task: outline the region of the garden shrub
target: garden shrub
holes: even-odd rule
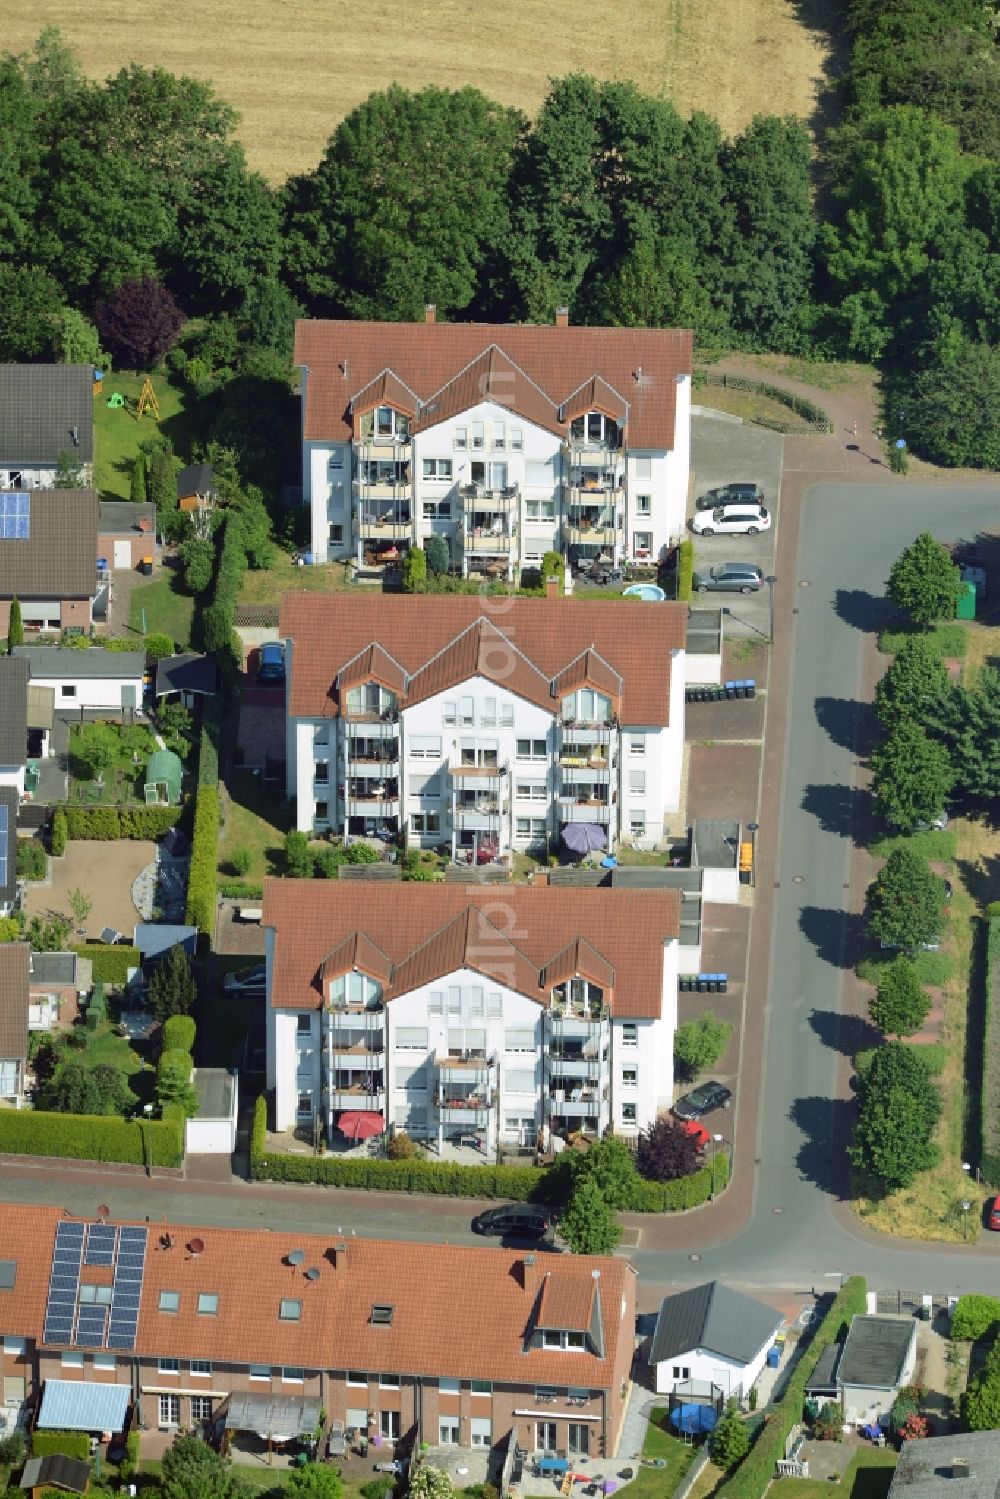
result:
[[[223,705],[219,698],[212,698],[205,701],[199,742],[198,785],[217,786],[219,781],[219,750],[221,735]]]
[[[178,1051],[188,1053],[193,1053],[196,1031],[195,1023],[191,1015],[179,1015],[169,1016],[163,1024],[161,1034],[161,1045],[163,1052]]]
[[[693,595],[694,548],[691,538],[686,538],[680,542],[678,553],[677,576],[677,585],[676,596],[678,601],[691,602]]]
[[[185,918],[188,923],[197,927],[203,937],[210,938],[214,925],[216,907],[217,849],[219,829],[219,807],[217,787],[202,784],[197,791]]]
[[[37,1457],[64,1455],[90,1464],[90,1439],[87,1434],[73,1431],[62,1431],[36,1430],[32,1436],[32,1456]]]
[[[100,1161],[115,1161],[138,1165],[146,1165],[149,1150],[155,1165],[177,1167],[183,1162],[182,1133],[172,1121],[126,1120],[111,1116],[77,1115],[28,1110],[2,1110],[0,1114],[0,1152],[47,1157]]]
[[[227,899],[249,901],[262,899],[264,891],[263,883],[259,882],[240,880],[229,880],[223,879],[218,882],[218,894]]]
[[[93,982],[120,986],[127,982],[129,968],[138,968],[141,963],[141,954],[138,948],[125,945],[110,945],[95,943],[75,946],[71,949],[79,955],[91,961]]]
[[[63,813],[68,839],[75,840],[111,841],[120,839],[135,840],[154,840],[160,838],[172,827],[181,821],[184,813],[180,806],[161,806],[117,808],[108,806],[79,807],[71,806],[57,809],[54,818]]]
[[[261,1094],[255,1101],[249,1153],[250,1161],[250,1174],[252,1179],[261,1179],[261,1174],[257,1168],[266,1151],[267,1107],[266,1098]]]
[[[982,1337],[996,1324],[1000,1324],[1000,1299],[978,1294],[968,1294],[960,1297],[953,1309],[950,1331],[953,1339],[974,1341]]]
[[[96,982],[87,1005],[86,1014],[86,1026],[92,1031],[107,1020],[107,1007],[104,983]]]
[[[51,827],[50,840],[51,853],[55,857],[59,857],[64,854],[68,836],[66,813],[61,807],[57,807],[53,815]]]
[[[18,838],[16,849],[16,872],[19,877],[36,881],[44,880],[48,865],[47,855],[42,845],[34,838],[27,839]]]

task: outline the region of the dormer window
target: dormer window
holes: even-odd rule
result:
[[[363,1008],[376,1008],[381,1001],[382,995],[382,986],[377,980],[360,971],[354,971],[330,980],[328,988],[328,1003],[335,1008],[347,1006]]]
[[[620,429],[617,421],[601,412],[593,411],[574,419],[570,426],[571,437],[574,442],[588,446],[603,447],[617,449],[620,443]]]
[[[573,722],[581,724],[608,724],[612,717],[612,703],[609,697],[590,688],[582,688],[562,699],[562,718],[565,723]]]
[[[552,1009],[560,1014],[588,1019],[600,1015],[604,1005],[604,990],[598,985],[586,979],[575,977],[553,988],[551,995]]]
[[[374,431],[376,438],[390,438],[402,442],[409,441],[409,418],[391,407],[383,405],[376,408],[375,413]]]
[[[570,1351],[582,1351],[586,1349],[586,1334],[580,1331],[560,1329],[542,1329],[542,1348],[547,1349],[554,1349]]]
[[[376,682],[366,682],[348,689],[346,709],[348,717],[369,718],[381,718],[394,713],[398,707],[396,695]]]

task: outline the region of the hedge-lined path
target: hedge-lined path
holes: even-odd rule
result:
[[[120,839],[104,841],[70,840],[62,857],[50,860],[51,881],[43,889],[29,885],[25,905],[27,915],[45,918],[52,911],[70,916],[69,891],[79,887],[92,899],[93,905],[86,923],[87,937],[96,939],[104,926],[111,926],[131,939],[138,916],[132,898],[132,887],[141,870],[155,860],[158,846],[153,841]]]

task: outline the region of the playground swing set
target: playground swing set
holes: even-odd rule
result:
[[[106,404],[110,409],[125,409],[131,411],[139,421],[147,413],[152,415],[156,421],[160,421],[160,412],[157,398],[151,378],[147,376],[144,381],[138,401],[134,406],[121,392],[115,391],[108,398]]]

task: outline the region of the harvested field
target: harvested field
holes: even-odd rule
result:
[[[558,5],[549,0],[513,0],[502,17],[474,0],[440,0],[433,6],[386,0],[375,10],[340,0],[285,0],[277,6],[257,0],[175,0],[170,6],[139,0],[125,10],[114,0],[6,0],[3,49],[27,50],[45,25],[58,26],[90,75],[101,78],[132,61],[207,79],[242,115],[240,134],[252,164],[274,182],[315,165],[336,122],[371,92],[396,81],[407,86],[475,84],[490,96],[533,113],[544,96],[548,78],[579,70],[604,78],[631,78],[648,93],[666,95],[684,114],[698,108],[717,116],[726,132],[735,132],[759,112],[811,116],[827,50],[827,33],[813,28],[835,13],[834,0],[716,0],[708,7],[700,0],[625,0]]]

